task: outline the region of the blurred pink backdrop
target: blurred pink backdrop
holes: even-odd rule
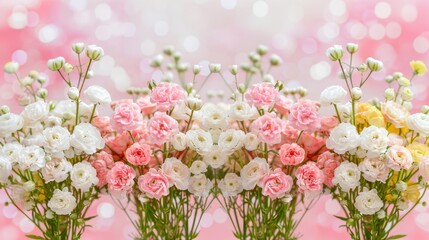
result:
[[[363,60],[370,56],[383,60],[386,69],[377,74],[364,90],[365,98],[381,96],[385,87],[383,80],[386,75],[399,70],[409,75],[411,71],[408,64],[410,60],[417,59],[429,63],[429,17],[429,1],[405,0],[378,1],[362,0],[303,0],[299,1],[289,0],[186,0],[178,1],[156,0],[91,1],[87,0],[0,0],[0,64],[13,60],[21,64],[21,76],[33,69],[44,71],[49,77],[48,88],[52,97],[59,99],[64,96],[64,87],[60,79],[46,70],[46,60],[61,55],[73,63],[74,59],[69,45],[76,41],[98,44],[104,48],[106,55],[94,68],[95,76],[90,83],[104,85],[115,98],[124,97],[126,89],[131,86],[146,86],[148,79],[160,79],[160,73],[152,70],[148,65],[149,60],[167,45],[174,45],[183,55],[183,59],[191,64],[200,64],[206,67],[209,62],[222,63],[224,71],[232,64],[247,61],[247,53],[260,44],[264,44],[284,59],[284,65],[272,72],[276,77],[285,80],[290,87],[302,85],[308,89],[310,98],[317,99],[321,89],[339,81],[336,77],[337,67],[325,57],[325,49],[333,44],[360,43],[359,59]],[[345,230],[338,227],[340,223],[331,215],[340,213],[340,207],[325,196],[308,214],[299,228],[303,240],[318,239],[346,239]],[[99,214],[99,218],[93,221],[93,227],[84,235],[83,240],[102,239],[128,239],[133,230],[123,214],[106,198],[99,201],[92,211]],[[12,207],[1,204],[0,209],[0,239],[16,240],[25,239],[24,235],[33,231],[34,227]],[[202,219],[200,239],[233,239],[232,228],[225,213],[216,205]],[[420,206],[398,227],[397,232],[409,234],[406,239],[429,239],[429,208]],[[15,112],[18,108],[14,103],[18,85],[14,79],[4,74],[0,79],[0,105],[9,104]],[[413,79],[413,87],[416,93],[416,108],[429,100],[427,77]],[[204,89],[225,90],[213,79]],[[4,193],[0,191],[0,204],[5,201]]]

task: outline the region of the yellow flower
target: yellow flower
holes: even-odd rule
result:
[[[409,182],[407,184],[408,186],[406,190],[402,193],[403,198],[404,198],[414,203],[416,203],[418,200],[420,196],[420,191],[419,193],[418,185],[417,183]]]
[[[427,71],[427,69],[425,63],[421,61],[414,61],[414,60],[410,62],[410,65],[413,70],[413,73],[418,76],[423,76]]]
[[[381,111],[374,106],[369,103],[362,103],[358,105],[358,110],[356,116],[356,121],[358,124],[371,125],[378,127],[384,127],[385,125],[385,121]]]
[[[414,162],[419,163],[422,159],[423,158],[428,158],[429,156],[429,147],[424,144],[417,142],[413,142],[406,147],[411,153],[413,157],[414,161]]]
[[[46,198],[44,194],[40,194],[38,197],[39,202],[43,202]]]

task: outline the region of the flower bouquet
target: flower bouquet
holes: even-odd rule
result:
[[[332,86],[324,90],[321,94],[321,105],[333,105],[337,118],[341,123],[332,130],[325,146],[332,151],[325,153],[342,163],[334,171],[333,186],[331,190],[332,196],[342,207],[344,215],[336,217],[344,221],[344,225],[352,239],[380,240],[401,238],[406,235],[392,235],[392,230],[419,204],[425,204],[421,201],[428,187],[429,173],[429,150],[428,146],[429,124],[428,106],[422,107],[422,112],[410,114],[412,95],[411,84],[414,77],[423,75],[426,71],[425,65],[420,61],[411,61],[413,72],[410,79],[406,78],[401,72],[396,72],[386,77],[386,81],[390,87],[385,90],[383,102],[377,99],[366,102],[361,100],[362,94],[361,87],[369,80],[372,73],[381,70],[384,65],[378,60],[369,58],[357,67],[352,65],[353,55],[358,51],[358,44],[347,44],[347,52],[351,55],[348,64],[343,61],[344,52],[341,46],[335,46],[328,49],[327,54],[331,60],[340,63],[340,75],[347,87],[347,91],[340,86]],[[345,96],[349,94],[349,101],[345,102]]]
[[[11,113],[8,106],[2,106],[0,113],[0,186],[5,192],[9,200],[6,204],[12,204],[36,226],[41,235],[26,235],[32,239],[79,239],[88,225],[88,221],[95,216],[88,216],[88,211],[93,201],[99,198],[98,180],[95,169],[89,162],[90,157],[104,147],[104,142],[99,131],[90,123],[97,115],[96,106],[110,103],[110,94],[104,89],[95,85],[85,89],[85,82],[91,75],[92,62],[99,60],[103,55],[103,49],[94,45],[85,47],[83,43],[75,43],[72,47],[78,58],[78,64],[74,66],[66,62],[62,56],[48,61],[48,68],[53,71],[58,72],[63,80],[68,86],[68,99],[57,102],[47,99],[48,92],[45,88],[47,78],[42,74],[32,70],[25,78],[18,75],[19,64],[11,61],[4,66],[4,71],[15,76],[23,90],[19,102],[24,108],[20,114]],[[86,63],[82,62],[85,52],[88,59]],[[83,94],[89,103],[83,102]]]

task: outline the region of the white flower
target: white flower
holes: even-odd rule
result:
[[[59,126],[55,126],[50,128],[46,128],[43,132],[44,139],[44,143],[43,146],[45,150],[46,151],[57,156],[61,157],[64,155],[63,151],[69,149],[70,147],[70,134],[68,130],[68,129]]]
[[[26,106],[21,114],[21,115],[24,119],[26,126],[31,127],[38,123],[39,123],[45,119],[49,113],[49,108],[47,104],[43,101],[37,101]]]
[[[245,135],[243,131],[239,130],[229,129],[229,130],[222,132],[219,137],[218,142],[219,148],[220,148],[226,153],[231,153],[239,149],[243,146],[243,142]]]
[[[258,115],[256,108],[251,106],[247,103],[243,101],[236,101],[230,106],[229,111],[228,117],[233,120],[238,121],[243,121],[247,120],[256,119]]]
[[[219,189],[221,190],[223,197],[231,197],[235,196],[244,190],[242,184],[241,179],[237,174],[233,173],[227,173],[224,177],[219,183]]]
[[[8,179],[12,172],[12,163],[4,156],[0,155],[0,183],[6,183]]]
[[[429,137],[429,116],[428,114],[420,113],[416,113],[411,115],[407,118],[406,123],[409,129],[415,131],[424,137]]]
[[[77,54],[79,54],[83,52],[85,45],[84,47],[84,43],[80,42],[75,42],[77,43],[73,43],[72,46],[72,50]]]
[[[379,156],[384,153],[385,153],[389,142],[388,133],[388,132],[385,128],[381,128],[374,126],[370,126],[368,127],[363,129],[363,130],[360,134],[360,147],[363,149],[368,151],[367,156],[370,157],[375,157]]]
[[[383,207],[383,203],[379,196],[378,195],[376,190],[374,189],[368,191],[368,189],[364,189],[363,191],[359,193],[357,197],[356,196],[355,206],[359,211],[361,214],[366,215],[371,215],[376,213]]]
[[[76,207],[77,206],[76,199],[71,192],[70,192],[66,189],[63,190],[55,189],[54,193],[52,197],[49,201],[48,203],[48,207],[54,212],[59,215],[70,215],[72,212]]]
[[[172,140],[171,142],[175,150],[180,151],[182,151],[186,149],[187,145],[188,138],[187,137],[184,133],[180,132],[174,135],[173,134]]]
[[[33,192],[31,191],[35,190],[36,186],[34,182],[32,181],[26,181],[28,182],[23,183],[23,187],[25,191],[29,192]]]
[[[45,157],[45,153],[42,148],[41,148],[37,146],[34,145],[23,148],[18,158],[18,164],[20,169],[23,170],[30,169],[31,171],[35,171],[40,169],[44,167],[46,162]]]
[[[202,174],[198,174],[191,177],[190,176],[189,182],[188,191],[198,197],[207,197],[209,194],[213,186],[213,184],[206,176]]]
[[[422,178],[425,183],[429,183],[429,158],[423,158],[419,164],[419,174]]]
[[[73,101],[69,99],[58,102],[53,111],[53,113],[55,116],[68,121],[65,123],[71,125],[75,123],[76,113],[76,102]],[[92,111],[92,107],[88,105],[83,102],[79,102],[79,114],[81,117],[85,117],[89,119],[90,116]]]
[[[362,96],[362,89],[359,87],[353,87],[351,91],[351,97],[355,100],[360,100]]]
[[[6,114],[0,115],[0,136],[1,138],[6,137],[8,137],[13,133],[19,130],[23,127],[24,123],[24,119],[19,115],[17,115],[12,113],[8,113]]]
[[[228,159],[228,154],[227,154],[224,152],[222,150],[218,145],[214,145],[211,150],[207,153],[203,155],[203,161],[210,165],[213,168],[218,168],[224,165]]]
[[[23,147],[21,144],[17,143],[7,143],[2,147],[0,149],[0,156],[4,156],[5,157],[12,163],[18,162],[19,155],[23,148]]]
[[[195,130],[189,130],[186,134],[186,135],[188,139],[188,146],[192,149],[196,151],[200,154],[208,153],[211,149],[213,145],[213,142],[211,134],[201,129],[197,129]]]
[[[347,94],[347,91],[342,87],[337,85],[333,85],[323,90],[320,95],[320,103],[323,105],[338,104],[343,103],[344,100]]]
[[[44,168],[42,168],[42,174],[43,178],[46,182],[47,183],[53,181],[58,182],[58,183],[63,181],[67,179],[68,175],[68,173],[73,169],[72,165],[69,161],[65,160],[53,160],[48,162],[47,162]]]
[[[47,65],[49,70],[54,71],[58,71],[62,68],[65,63],[65,59],[62,57],[56,57],[58,58],[53,58],[48,60]]]
[[[89,163],[85,161],[83,162],[79,162],[74,165],[70,173],[70,177],[72,182],[72,186],[85,192],[89,191],[90,188],[94,185],[98,184],[99,180],[97,177],[97,173],[95,168]]]
[[[369,70],[374,71],[379,71],[383,69],[383,64],[382,62],[371,57],[368,57],[366,61],[366,65],[367,65]]]
[[[193,162],[190,168],[191,173],[195,175],[203,173],[207,171],[207,164],[204,162],[200,160],[197,160]]]
[[[412,167],[413,159],[411,152],[406,148],[403,146],[398,145],[394,145],[387,150],[386,155],[387,166],[388,166],[393,169],[393,170],[398,171],[402,169],[409,169]]]
[[[392,123],[396,128],[403,128],[405,125],[406,120],[409,116],[409,111],[402,105],[393,101],[388,101],[384,103],[381,103],[381,110],[385,118],[386,118],[388,122]]]
[[[326,142],[327,149],[332,149],[338,154],[343,154],[358,147],[360,144],[360,138],[355,126],[349,123],[341,123],[334,128],[331,132],[329,137]]]
[[[260,143],[258,138],[257,135],[256,135],[252,133],[247,133],[244,140],[244,146],[248,151],[252,151],[256,150],[259,144]]]
[[[39,131],[33,131],[33,134],[31,135],[27,135],[23,141],[22,139],[22,145],[25,146],[37,145],[38,146],[43,146],[45,141],[43,134],[38,132]]]
[[[217,106],[213,104],[205,104],[202,108],[201,110],[202,114],[202,127],[205,129],[219,128],[224,129],[228,125],[226,121],[227,113],[227,112],[222,109],[221,106]]]
[[[345,192],[356,188],[359,184],[360,178],[360,174],[361,174],[357,165],[353,163],[346,161],[344,162],[343,162],[335,169],[334,173],[334,177],[331,181],[335,184],[338,184],[341,188]]]
[[[70,143],[72,147],[74,147],[75,151],[79,154],[84,151],[87,154],[94,154],[98,149],[102,149],[105,144],[103,139],[100,133],[97,128],[92,125],[88,123],[81,123],[76,126],[71,136]]]
[[[4,72],[11,74],[13,74],[17,72],[19,68],[19,63],[17,62],[7,62],[4,66]]]
[[[190,175],[190,171],[186,165],[176,158],[167,158],[164,162],[161,167],[161,171],[160,172],[168,178],[170,187],[174,185],[180,190],[185,190],[188,188]]]
[[[79,98],[80,94],[79,89],[76,87],[70,87],[67,92],[67,95],[70,100],[77,100]]]
[[[177,120],[188,120],[190,115],[191,111],[188,107],[185,102],[182,102],[180,103],[174,107],[173,111],[171,115],[171,117],[172,117]],[[195,119],[198,116],[195,116],[197,112],[194,112]]]
[[[111,96],[109,92],[104,88],[99,86],[95,86],[95,85],[87,88],[84,93],[86,97],[89,101],[90,103],[95,104],[107,105],[111,103]]]
[[[349,122],[350,119],[352,114],[352,106],[351,102],[348,102],[344,104],[340,104],[337,106],[339,113],[342,122]]]
[[[366,158],[359,164],[359,168],[362,173],[362,175],[367,181],[372,182],[379,181],[385,183],[388,177],[389,171],[390,169],[386,166],[385,162],[377,158]]]
[[[327,49],[326,54],[332,61],[336,61],[342,58],[344,54],[342,47],[343,46],[337,45],[335,45]]]
[[[242,180],[243,188],[246,190],[252,190],[257,184],[260,185],[262,184],[262,179],[270,174],[270,169],[266,159],[260,158],[255,158],[243,167],[240,172],[240,176]]]
[[[359,45],[354,43],[347,43],[346,46],[347,51],[351,54],[353,54],[357,52],[359,47]]]
[[[97,61],[101,59],[104,55],[104,50],[102,48],[95,45],[88,45],[87,48],[86,53],[87,57],[91,59],[92,60]]]

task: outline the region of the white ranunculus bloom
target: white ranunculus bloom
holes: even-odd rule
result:
[[[5,157],[12,163],[18,162],[19,155],[23,148],[24,147],[20,144],[15,142],[11,143],[7,143],[1,148],[0,149],[0,156],[4,156]]]
[[[42,133],[37,131],[33,131],[33,134],[29,135],[26,136],[21,142],[23,146],[29,146],[33,145],[42,146],[44,145],[45,141],[44,137]]]
[[[251,106],[247,103],[243,101],[237,101],[230,105],[228,116],[230,119],[238,121],[243,121],[247,120],[256,119],[258,115],[256,108]]]
[[[255,158],[243,167],[240,172],[240,176],[242,180],[243,188],[246,190],[250,190],[254,189],[257,184],[262,186],[262,179],[270,174],[270,169],[266,159],[260,158]]]
[[[87,154],[93,154],[99,149],[104,148],[105,143],[100,133],[97,128],[92,125],[88,123],[81,123],[76,126],[71,137],[70,143],[72,147],[74,147],[75,151],[79,154],[84,151]]]
[[[0,155],[0,183],[6,183],[8,179],[12,172],[12,165],[11,161],[10,161],[4,156]]]
[[[243,142],[245,135],[243,131],[239,130],[230,129],[221,133],[218,140],[218,144],[219,146],[222,150],[223,151],[227,153],[231,153],[239,149],[243,146]]]
[[[53,127],[47,128],[43,131],[44,141],[43,147],[47,152],[57,156],[60,157],[64,156],[64,155],[63,151],[69,149],[70,147],[70,135],[69,130],[60,126],[55,126]]]
[[[180,151],[186,150],[187,144],[188,139],[185,133],[180,132],[174,135],[173,134],[172,140],[171,142],[175,150]]]
[[[244,146],[248,151],[252,151],[256,150],[259,144],[260,143],[258,138],[256,134],[252,133],[247,133],[244,139]]]
[[[320,102],[321,104],[326,106],[332,104],[339,104],[343,103],[347,94],[347,91],[342,87],[337,85],[333,85],[323,90],[320,95]]]
[[[338,154],[343,154],[348,151],[356,149],[360,144],[360,137],[357,131],[355,126],[349,123],[341,123],[333,129],[330,133],[330,135],[326,142],[327,148],[334,150]]]
[[[413,161],[413,157],[411,153],[408,149],[403,146],[398,145],[394,145],[387,150],[386,155],[387,166],[391,168],[396,171],[400,171],[402,169],[409,169],[412,167]]]
[[[205,104],[202,108],[201,110],[202,114],[202,127],[207,130],[210,129],[218,128],[223,129],[227,127],[228,125],[226,120],[227,118],[227,111],[226,111],[219,106],[212,104]]]
[[[360,147],[363,149],[368,151],[367,156],[370,157],[375,157],[379,156],[384,153],[385,153],[389,142],[388,133],[388,132],[385,128],[381,128],[374,126],[370,126],[368,127],[363,129],[363,130],[360,134],[360,143],[361,141]]]
[[[425,183],[429,183],[429,158],[423,158],[419,164],[419,175],[423,177],[422,178]]]
[[[54,193],[52,197],[49,201],[48,203],[48,207],[54,212],[59,215],[70,215],[72,212],[76,207],[77,206],[76,199],[71,192],[70,192],[66,189],[63,190],[55,189]]]
[[[243,191],[242,179],[236,174],[234,173],[227,173],[221,181],[220,179],[219,185],[219,189],[221,190],[223,197],[231,197],[235,196],[241,192]]]
[[[26,106],[22,112],[21,115],[24,119],[25,125],[28,127],[32,127],[36,124],[40,123],[42,121],[48,116],[49,112],[49,107],[47,103],[43,101],[37,101]]]
[[[363,191],[359,193],[357,197],[356,196],[355,207],[358,209],[361,214],[366,215],[372,215],[376,213],[383,207],[383,203],[379,196],[378,195],[376,190],[374,189],[371,190],[365,189]]]
[[[171,117],[177,120],[188,120],[191,112],[191,110],[187,107],[185,102],[181,102],[175,106],[171,115]],[[194,119],[196,118],[197,112],[194,112]]]
[[[385,183],[388,177],[390,169],[389,168],[385,163],[385,162],[381,160],[378,158],[366,158],[359,164],[359,168],[362,173],[362,175],[367,181],[372,182],[379,181]]]
[[[72,186],[83,191],[83,192],[87,192],[92,186],[98,184],[99,180],[97,177],[97,173],[95,168],[89,163],[85,161],[83,162],[79,162],[74,165],[70,173],[70,177],[72,181]]]
[[[406,119],[407,119],[409,115],[409,111],[402,105],[393,101],[388,101],[384,103],[381,103],[381,111],[388,122],[392,123],[396,128],[403,128],[405,125]]]
[[[1,138],[6,137],[8,137],[13,133],[21,129],[24,125],[24,119],[19,115],[17,115],[12,113],[8,113],[6,114],[0,115],[0,136]]]
[[[207,164],[204,162],[200,160],[197,160],[193,162],[190,168],[191,173],[195,175],[200,174],[201,174],[207,171]]]
[[[359,169],[357,165],[353,163],[346,161],[344,162],[343,162],[335,169],[334,173],[334,177],[331,181],[335,184],[338,184],[344,192],[354,189],[358,186],[359,186],[360,176],[361,174]]]
[[[161,173],[166,176],[169,180],[170,187],[174,185],[180,190],[185,190],[188,188],[190,175],[190,171],[188,167],[179,160],[176,158],[167,158],[164,162],[161,167]]]
[[[71,125],[75,123],[76,115],[76,102],[73,101],[69,99],[68,100],[64,100],[57,103],[53,111],[52,112],[55,116],[65,120],[67,121],[64,123]],[[80,116],[87,119],[91,116],[92,110],[92,106],[89,105],[83,102],[79,102],[79,116]]]
[[[411,115],[407,118],[406,123],[409,129],[415,131],[424,137],[429,137],[429,116],[428,114],[420,113],[416,113]]]
[[[213,183],[203,174],[199,174],[190,177],[189,182],[188,191],[194,195],[198,197],[207,197],[209,194],[213,186]]]
[[[44,167],[46,162],[45,155],[45,151],[44,153],[43,149],[38,146],[33,145],[23,148],[18,158],[18,165],[21,170],[24,170],[29,169],[32,171],[36,171]]]
[[[90,103],[95,104],[107,105],[111,103],[111,96],[109,92],[104,88],[103,87],[94,85],[87,88],[84,93],[86,97],[89,101]]]
[[[203,161],[210,165],[213,168],[218,168],[224,165],[228,159],[228,154],[227,154],[224,152],[222,150],[218,145],[214,145],[211,150],[207,153],[203,155]]]
[[[197,129],[195,130],[189,130],[186,134],[186,135],[188,139],[188,146],[192,149],[196,151],[200,154],[209,153],[213,145],[213,142],[211,134],[201,129]]]
[[[47,183],[53,181],[58,182],[58,183],[63,181],[67,179],[68,175],[68,173],[72,170],[73,166],[72,165],[69,161],[65,160],[60,160],[56,159],[58,160],[54,160],[47,162],[44,168],[42,168],[42,174],[43,178],[46,182]]]

